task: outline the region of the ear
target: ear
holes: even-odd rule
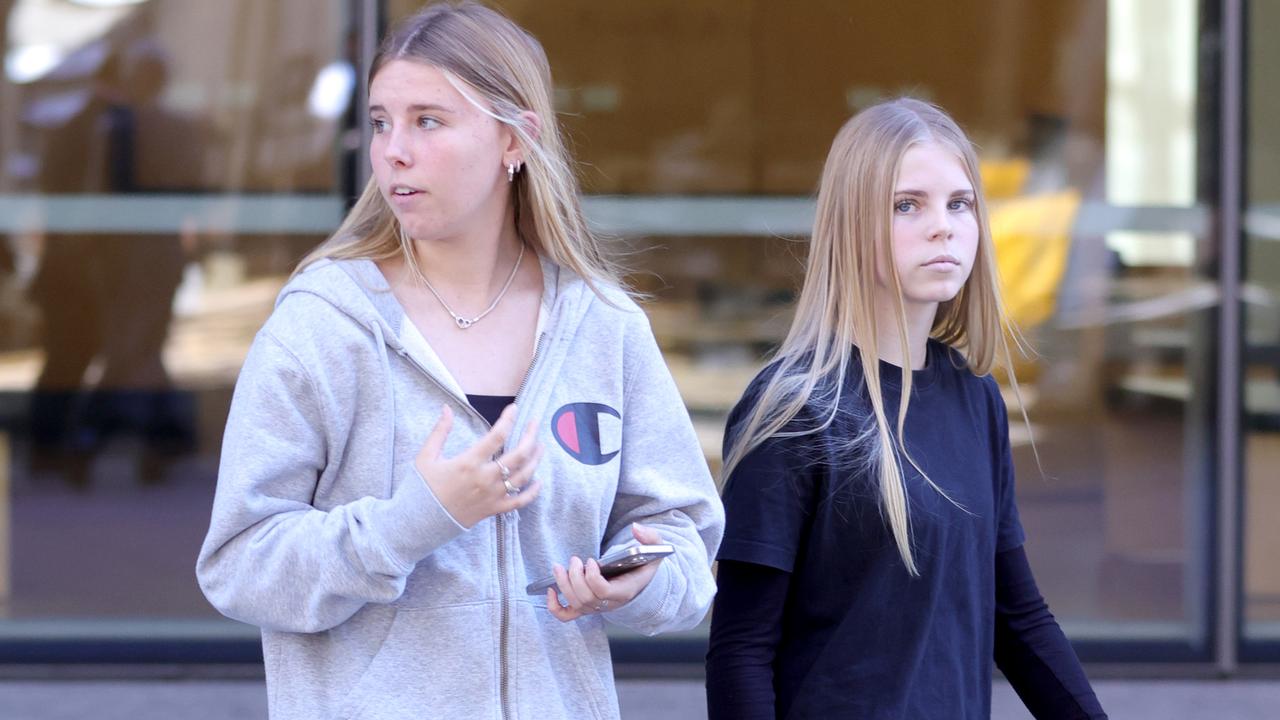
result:
[[[509,125],[506,129],[506,139],[507,143],[503,154],[504,164],[516,163],[522,165],[525,160],[524,153],[525,149],[521,144],[518,134]],[[531,137],[536,140],[541,137],[541,122],[537,114],[530,111],[523,111],[517,116],[517,120]]]

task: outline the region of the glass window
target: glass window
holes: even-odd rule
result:
[[[1244,633],[1251,644],[1265,648],[1262,654],[1272,660],[1280,656],[1280,570],[1273,554],[1280,545],[1280,528],[1273,518],[1280,505],[1280,387],[1280,98],[1266,71],[1280,63],[1280,48],[1266,41],[1267,33],[1280,28],[1280,6],[1274,3],[1250,3],[1247,22],[1248,52],[1246,57],[1247,99],[1247,137],[1244,154],[1246,171],[1244,228],[1245,234],[1243,309],[1244,322],[1242,427],[1244,431]]]
[[[833,134],[850,114],[885,96],[908,93],[937,102],[955,115],[980,147],[1008,307],[1036,354],[1016,359],[1024,407],[1002,379],[1011,410],[1020,502],[1033,566],[1056,614],[1089,658],[1161,659],[1207,657],[1208,540],[1211,376],[1217,284],[1205,263],[1212,164],[1200,158],[1218,128],[1199,103],[1200,8],[1194,0],[1159,3],[1118,0],[972,3],[744,2],[606,4],[562,0],[502,4],[546,45],[556,82],[558,108],[575,141],[586,190],[596,195],[587,210],[644,252],[633,257],[641,286],[654,292],[650,313],[667,359],[700,428],[710,465],[718,467],[724,415],[787,327],[820,168]],[[391,2],[392,17],[410,12],[417,3]],[[1016,421],[1022,408],[1030,414],[1030,428]]]
[[[275,294],[299,258],[335,227],[343,212],[350,165],[343,150],[356,80],[351,51],[353,33],[346,0],[82,2],[19,0],[0,3],[5,78],[0,88],[0,436],[0,634],[7,638],[158,638],[257,634],[222,618],[206,603],[194,579],[194,560],[208,525],[223,427],[234,382],[251,340],[272,308]]]
[[[830,141],[846,117],[882,97],[910,92],[950,110],[979,144],[1009,310],[1037,353],[1017,360],[1023,403],[1006,391],[1031,561],[1053,609],[1088,657],[1143,660],[1203,657],[1207,615],[1210,452],[1217,289],[1205,251],[1215,183],[1205,149],[1218,130],[1197,81],[1204,33],[1196,0],[1113,0],[854,2],[510,0],[498,3],[545,44],[556,79],[556,103],[577,153],[592,219],[620,239],[673,373],[698,426],[709,464],[718,470],[723,417],[786,330],[802,268],[816,182]],[[249,344],[296,260],[337,226],[360,164],[354,10],[365,4],[346,0],[69,2],[65,0],[0,0],[5,79],[0,85],[0,579],[0,637],[254,637],[257,631],[220,619],[199,594],[192,566],[208,522],[222,431],[235,378]],[[1275,241],[1275,148],[1270,96],[1251,92],[1248,333],[1246,602],[1250,636],[1265,637],[1280,616],[1264,553],[1276,544],[1264,519],[1276,424],[1265,397],[1276,384]],[[391,22],[420,7],[418,0],[380,2]],[[1275,27],[1265,3],[1252,5],[1254,27]],[[1259,41],[1249,67],[1268,67]]]

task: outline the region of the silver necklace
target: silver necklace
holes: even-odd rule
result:
[[[481,314],[469,319],[461,316],[452,309],[426,278],[424,274],[420,276],[428,289],[435,297],[454,320],[458,327],[463,330],[467,329],[482,319],[492,311],[502,299],[512,283],[516,275],[525,251],[525,243],[521,242],[519,254],[510,274],[502,288],[489,306]]]

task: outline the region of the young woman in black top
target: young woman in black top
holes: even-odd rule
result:
[[[900,99],[876,105],[851,119],[836,137],[824,168],[805,280],[792,327],[777,356],[754,381],[731,415],[725,441],[726,535],[719,554],[719,583],[706,668],[710,718],[989,718],[993,657],[1036,718],[1105,718],[1075,655],[1037,590],[1022,548],[1024,537],[1016,509],[1006,407],[990,372],[998,362],[1010,366],[991,239],[976,158],[969,140],[945,112],[921,101]]]

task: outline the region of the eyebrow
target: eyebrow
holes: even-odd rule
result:
[[[452,109],[436,104],[412,104],[407,107],[407,112],[420,112],[427,111],[449,113],[454,113]],[[378,112],[387,112],[386,108],[381,105],[373,105],[369,107],[369,113]]]
[[[918,197],[928,197],[929,194],[925,191],[912,189],[895,190],[895,195],[904,195]],[[971,189],[959,189],[954,191],[950,195],[951,197],[964,196],[972,196],[976,193]]]

